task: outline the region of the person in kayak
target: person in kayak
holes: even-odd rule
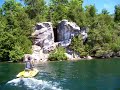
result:
[[[34,66],[34,61],[33,63],[32,57],[29,56],[25,62],[25,71],[28,71],[33,70]]]

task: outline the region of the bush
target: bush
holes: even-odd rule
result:
[[[25,53],[23,53],[23,51],[19,46],[15,46],[13,50],[9,52],[9,54],[10,60],[14,62],[18,62],[18,61],[22,60],[23,57]]]
[[[63,47],[59,47],[52,52],[50,54],[48,59],[51,61],[58,61],[63,60],[67,60],[67,58],[65,54],[63,53],[65,53],[65,49]]]

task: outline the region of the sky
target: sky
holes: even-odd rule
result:
[[[109,13],[110,11],[110,14],[113,14],[114,13],[114,9],[115,5],[116,5],[120,4],[120,0],[84,0],[83,6],[90,5],[90,4],[95,5],[96,9],[97,7],[97,12],[100,13],[101,13],[102,9],[107,9]]]
[[[84,0],[83,6],[90,5],[90,4],[95,5],[95,6],[97,9],[97,13],[100,13],[103,8],[109,10],[107,11],[111,13],[109,14],[113,14],[114,12],[114,6],[120,4],[120,0]],[[6,0],[0,0],[0,7],[4,2]],[[49,2],[51,0],[46,0],[46,2]],[[21,0],[17,0],[15,1],[19,1]]]

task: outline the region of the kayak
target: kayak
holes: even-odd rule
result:
[[[29,78],[33,77],[37,75],[39,71],[38,70],[34,68],[33,70],[27,71],[23,70],[25,71],[22,71],[15,76],[19,78],[20,77]]]

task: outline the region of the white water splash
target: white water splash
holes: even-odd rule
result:
[[[51,81],[47,82],[49,81],[38,80],[34,78],[16,78],[18,79],[14,79],[12,80],[7,82],[7,84],[12,85],[10,86],[15,86],[20,87],[25,86],[26,88],[26,90],[62,90],[62,88],[60,88],[58,83],[52,83]]]

